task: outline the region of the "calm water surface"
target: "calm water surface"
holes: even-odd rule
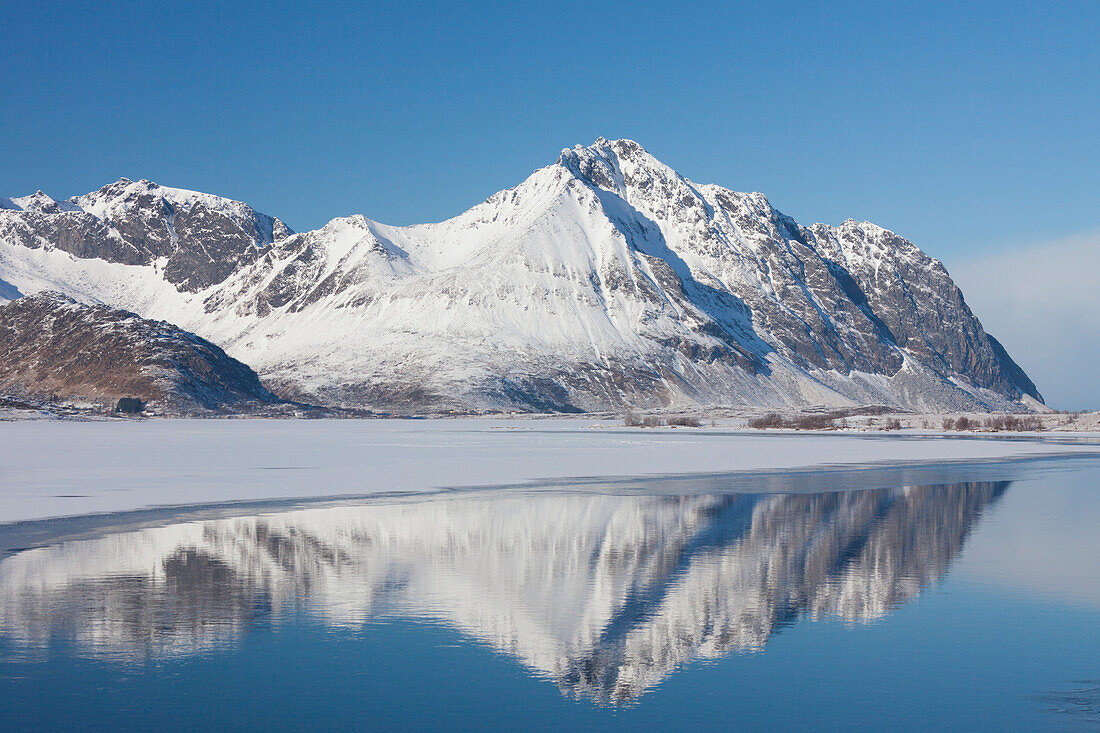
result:
[[[488,491],[304,506],[158,519],[152,527],[124,514],[78,531],[68,524],[23,549],[27,527],[0,527],[0,719],[4,730],[276,728],[637,729],[1100,729],[1100,461],[1067,459],[988,468],[980,479],[960,471],[960,480],[829,492],[755,493],[747,490],[677,493],[673,482],[596,491]]]

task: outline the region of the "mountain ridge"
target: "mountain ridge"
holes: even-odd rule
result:
[[[105,302],[174,322],[209,338],[250,364],[277,390],[311,402],[373,407],[537,409],[570,411],[695,404],[772,407],[872,403],[915,409],[1012,409],[1042,401],[1036,387],[971,312],[943,265],[891,231],[865,221],[805,227],[773,208],[765,196],[689,181],[632,141],[599,139],[591,146],[574,146],[524,181],[443,222],[396,228],[358,215],[334,219],[320,229],[299,233],[239,202],[219,203],[194,192],[189,207],[173,202],[177,189],[124,180],[68,202],[82,211],[0,211],[0,278],[22,293],[51,285],[80,299]],[[97,249],[58,235],[86,216],[111,230]],[[58,248],[74,258],[63,263],[53,254]],[[177,215],[198,221],[179,228]]]

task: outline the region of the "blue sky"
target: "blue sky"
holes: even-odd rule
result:
[[[804,222],[868,219],[899,232],[948,264],[1100,229],[1100,5],[1094,2],[740,3],[440,3],[408,1],[383,3],[9,3],[0,26],[0,142],[0,195],[20,195],[40,188],[59,198],[92,190],[123,175],[240,198],[302,230],[354,212],[396,225],[444,219],[519,181],[567,147],[602,137],[631,137],[692,180],[765,192],[776,207]]]
[[[631,137],[692,179],[767,193],[777,207],[805,221],[872,218],[942,255],[1086,230],[1100,224],[1097,193],[1100,189],[1100,12],[1096,3],[852,3],[837,11],[831,3],[479,3],[475,9],[456,4],[408,2],[313,4],[108,3],[11,3],[4,12],[3,49],[0,192],[13,196],[41,188],[57,196],[88,191],[124,175],[239,197],[303,230],[357,212],[397,225],[448,218],[554,160],[561,148],[600,137]]]

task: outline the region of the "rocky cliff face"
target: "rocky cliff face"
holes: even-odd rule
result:
[[[25,398],[60,399],[114,406],[121,398],[135,398],[169,411],[221,410],[279,401],[261,385],[254,371],[207,341],[167,323],[145,320],[131,313],[104,306],[86,306],[58,293],[45,292],[19,299],[0,307],[0,393]]]
[[[32,249],[55,248],[82,259],[92,258],[127,265],[157,265],[164,278],[182,291],[195,292],[222,282],[232,271],[254,260],[265,247],[291,234],[290,230],[277,219],[256,212],[246,204],[196,192],[169,188],[144,180],[134,182],[124,178],[97,191],[58,203],[41,191],[28,197],[0,200],[0,238]]]
[[[319,403],[426,409],[456,407],[582,410],[698,404],[786,407],[875,403],[911,409],[1013,409],[1042,400],[1034,385],[974,316],[942,264],[894,233],[864,221],[804,227],[772,208],[766,197],[690,182],[630,140],[600,141],[564,151],[556,162],[455,218],[438,224],[393,228],[359,216],[334,220],[320,230],[298,234],[236,202],[195,194],[182,198],[155,184],[122,182],[60,205],[43,195],[14,200],[0,215],[0,280],[21,293],[47,287],[170,320],[217,342],[286,391]]]

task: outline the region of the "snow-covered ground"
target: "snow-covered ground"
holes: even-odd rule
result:
[[[171,505],[419,491],[456,487],[479,487],[581,477],[624,477],[726,472],[770,472],[836,465],[992,460],[1057,453],[1100,452],[1100,446],[1029,438],[1005,439],[927,435],[745,433],[720,428],[638,429],[578,418],[557,420],[238,420],[185,420],[86,422],[46,421],[0,422],[0,523]]]

